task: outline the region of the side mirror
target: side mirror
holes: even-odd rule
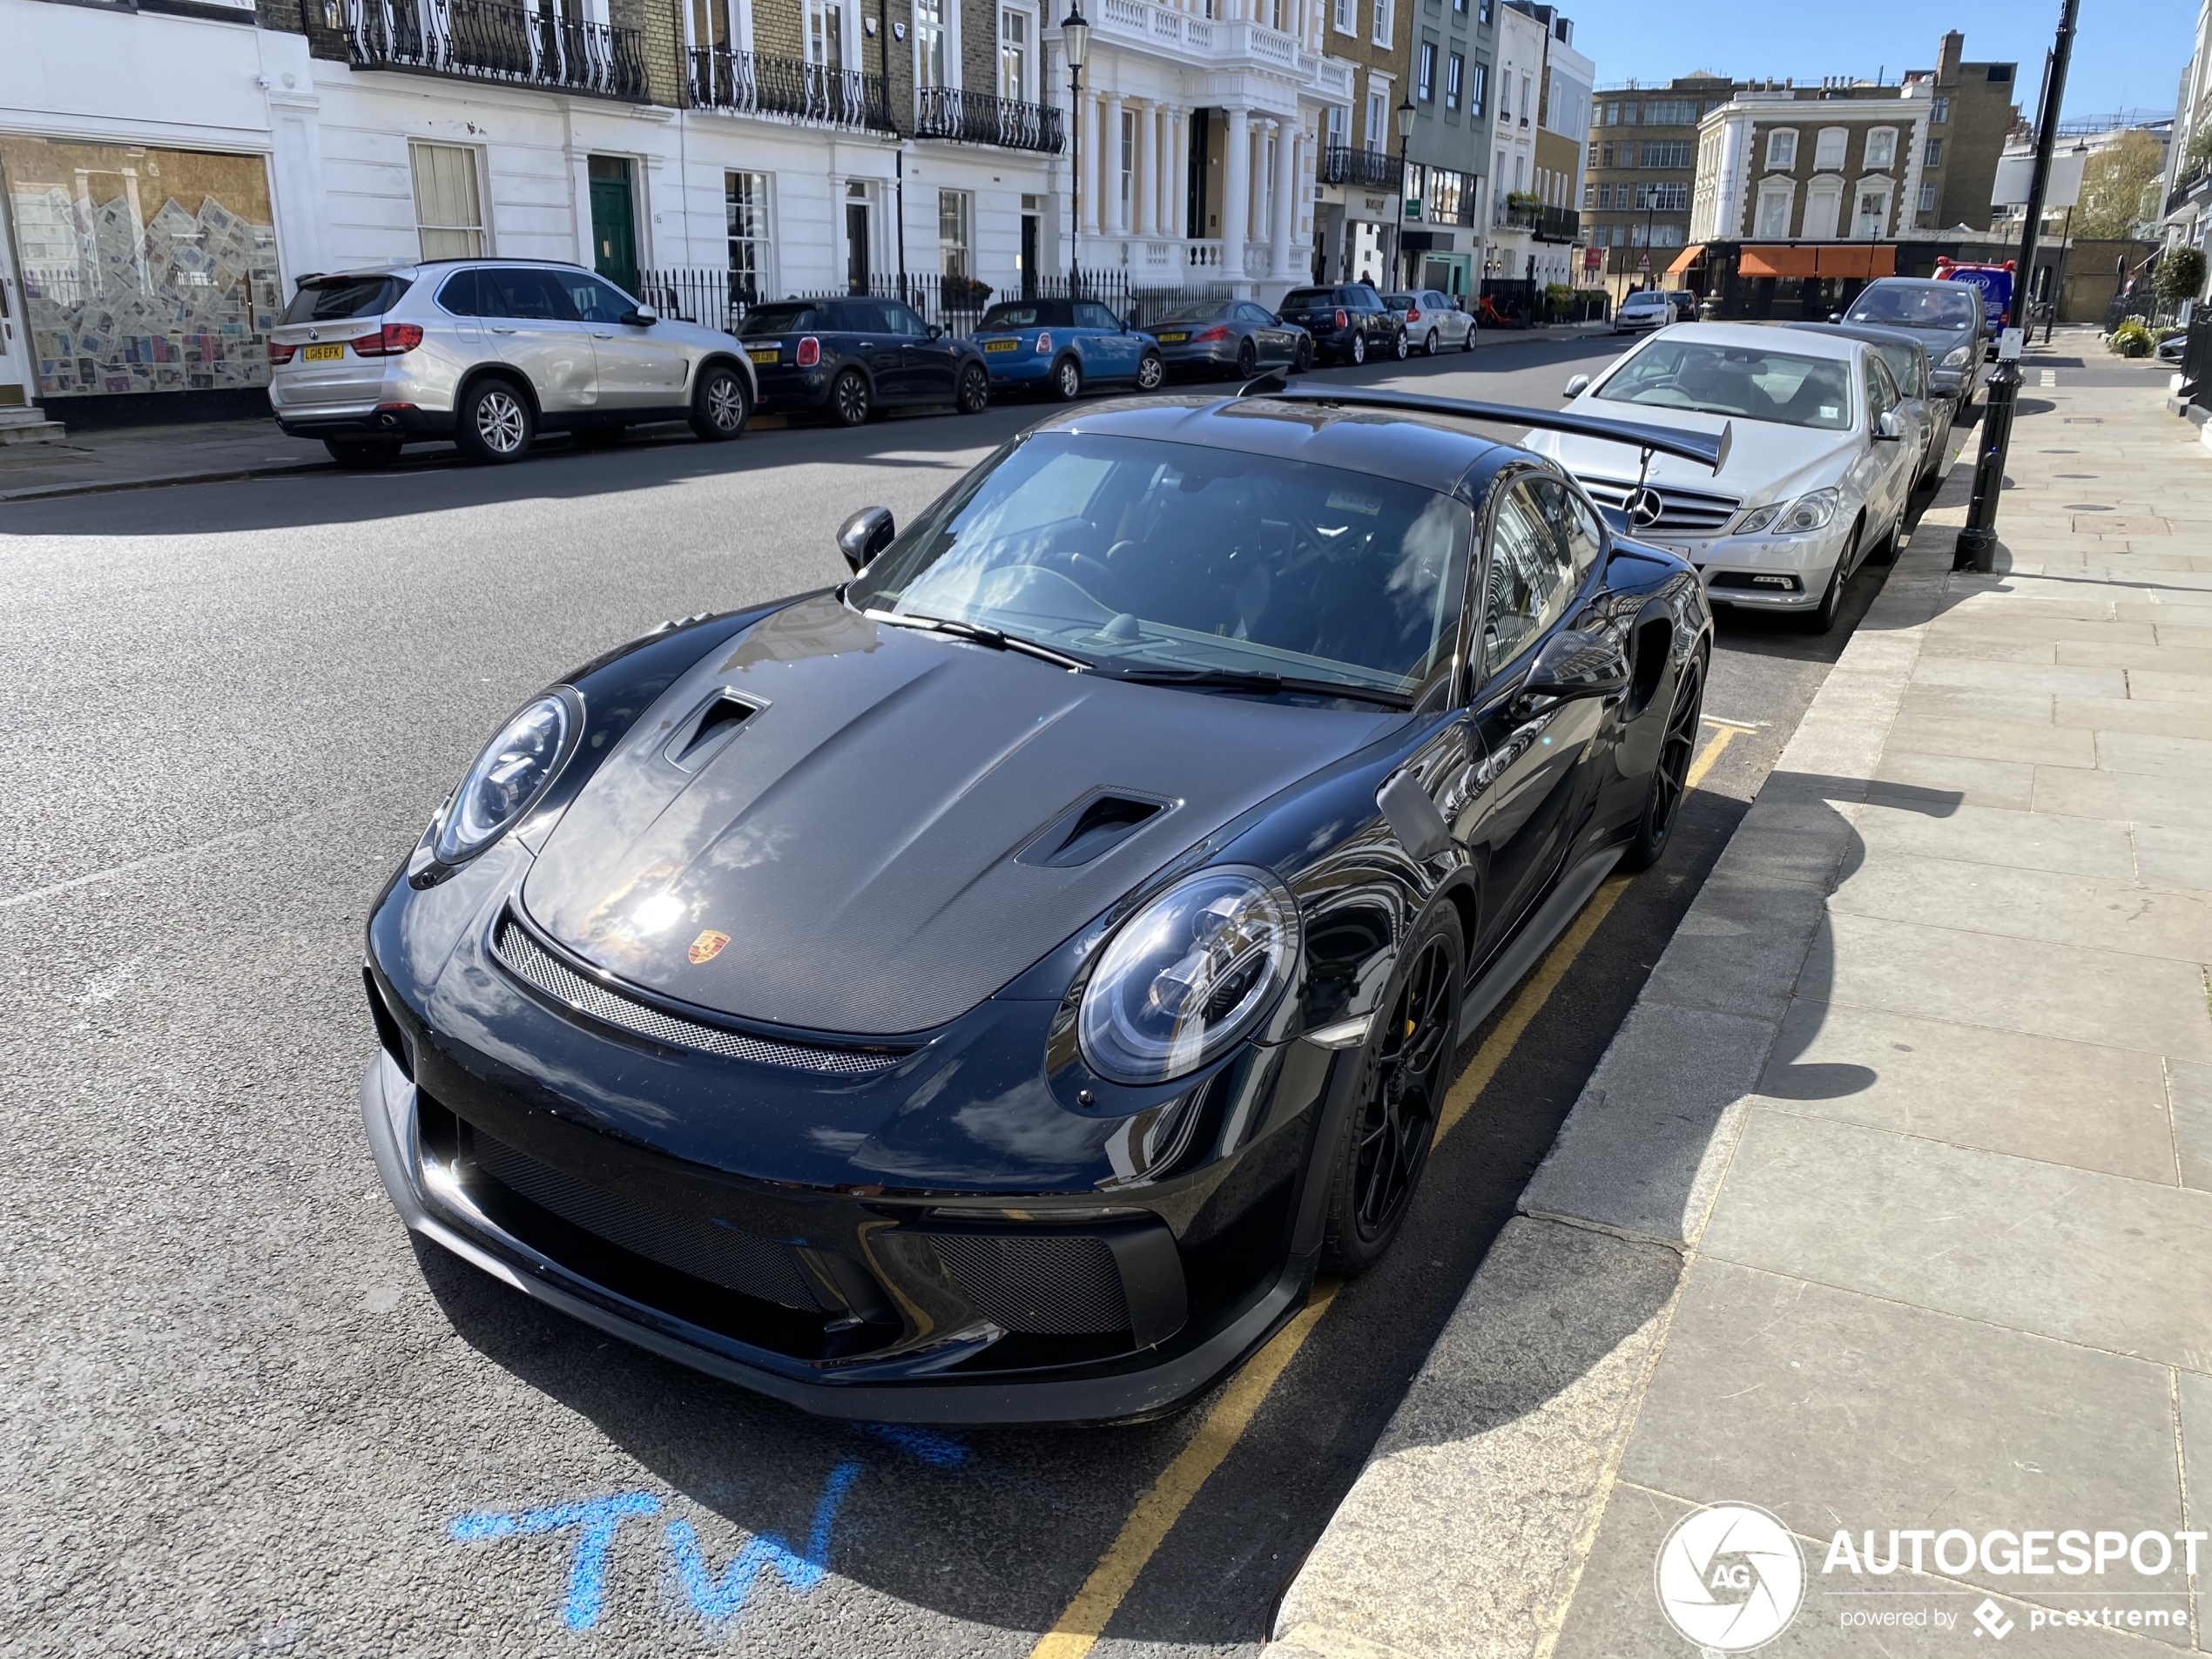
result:
[[[894,518],[887,508],[874,505],[854,513],[840,526],[836,537],[838,547],[851,570],[857,574],[894,539],[896,532]]]
[[[1629,683],[1629,665],[1621,645],[1608,635],[1566,630],[1552,637],[1541,651],[1521,689],[1523,700],[1541,697],[1561,699],[1615,695],[1625,690]]]
[[[1904,425],[1895,410],[1885,410],[1877,417],[1872,435],[1876,442],[1898,442],[1904,436]]]
[[[1844,320],[1842,313],[1831,313],[1827,320],[1832,325],[1839,325]]]
[[[1570,400],[1581,395],[1591,384],[1591,378],[1586,374],[1576,374],[1567,382],[1562,394],[1564,397]]]
[[[944,331],[941,326],[933,323],[927,326],[927,332],[929,338],[935,340],[942,338]]]
[[[650,306],[640,304],[624,317],[623,321],[627,324],[643,327],[651,327],[659,320],[657,310]]]

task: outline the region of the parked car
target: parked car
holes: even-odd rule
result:
[[[1288,366],[1303,371],[1313,361],[1313,342],[1306,331],[1250,300],[1198,300],[1171,309],[1151,323],[1148,331],[1157,342],[1165,365],[1170,373],[1251,379],[1264,366]]]
[[[1925,342],[1937,392],[1953,400],[1959,418],[1973,408],[1984,380],[1981,340],[1983,301],[1980,291],[1971,283],[1895,277],[1878,279],[1861,290],[1838,320],[1910,329]]]
[[[1568,383],[1568,413],[1644,421],[1665,428],[1730,435],[1724,464],[1715,473],[1659,454],[1641,477],[1636,448],[1608,441],[1536,432],[1528,446],[1568,467],[1596,501],[1623,514],[1634,534],[1678,553],[1700,570],[1713,602],[1793,615],[1817,633],[1833,627],[1844,583],[1864,562],[1893,558],[1918,463],[1894,379],[1875,347],[1843,334],[1786,331],[1759,324],[1684,323],[1642,342],[1593,380],[1579,374]]]
[[[925,322],[910,307],[894,299],[845,297],[814,300],[789,300],[757,306],[743,319],[737,334],[759,376],[763,408],[798,413],[825,412],[842,426],[860,426],[882,408],[949,404],[967,415],[981,411],[989,401],[989,377],[978,347]]]
[[[1662,291],[1675,307],[1676,320],[1686,321],[1697,320],[1699,303],[1698,296],[1692,291],[1680,290],[1676,291]]]
[[[2189,330],[2183,329],[2159,341],[2155,351],[2155,359],[2159,361],[2180,365],[2185,361],[2189,338]]]
[[[348,465],[388,465],[408,442],[450,440],[473,462],[502,462],[522,459],[542,431],[569,431],[610,441],[631,424],[685,419],[702,440],[723,441],[740,436],[757,398],[752,369],[727,333],[667,320],[596,273],[572,264],[509,260],[424,261],[304,278],[268,340],[271,410],[288,435],[321,439],[335,459]]]
[[[1615,313],[1613,332],[1616,334],[1635,334],[1649,332],[1669,326],[1679,320],[1676,307],[1666,292],[1647,288],[1627,295]]]
[[[1424,354],[1432,357],[1447,347],[1470,352],[1474,347],[1477,333],[1475,319],[1440,291],[1425,290],[1388,294],[1384,299],[1391,309],[1401,316],[1409,341]]]
[[[1940,469],[1953,430],[1953,403],[1935,389],[1932,368],[1922,339],[1908,330],[1847,323],[1792,322],[1785,327],[1859,339],[1874,347],[1890,369],[1901,396],[1899,413],[1911,428],[1920,461],[1913,479],[1916,489],[1934,479]]]
[[[1126,382],[1146,393],[1157,388],[1164,378],[1165,359],[1152,335],[1136,329],[1103,303],[1090,300],[1041,299],[1002,302],[988,308],[974,333],[994,388],[1042,390],[1063,401],[1077,398],[1087,386]]]
[[[365,986],[379,1043],[361,1098],[377,1171],[408,1226],[521,1293],[658,1354],[813,1411],[865,1420],[1113,1420],[1155,1415],[1198,1394],[1298,1313],[1320,1274],[1359,1273],[1385,1255],[1414,1203],[1461,1046],[1611,871],[1647,867],[1669,846],[1697,738],[1711,619],[1688,565],[1618,536],[1554,465],[1467,429],[1464,406],[1322,386],[1274,397],[1116,404],[1049,421],[996,452],[899,533],[885,509],[863,509],[839,534],[854,577],[837,590],[669,624],[553,685],[497,732],[372,907]],[[1621,435],[1712,462],[1711,437],[1621,424]]]
[[[1387,355],[1401,361],[1408,354],[1408,340],[1403,318],[1389,307],[1374,288],[1363,282],[1333,287],[1296,288],[1286,293],[1280,307],[1283,318],[1303,327],[1312,338],[1318,361],[1363,364],[1372,355]]]

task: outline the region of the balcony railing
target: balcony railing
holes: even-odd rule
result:
[[[706,48],[691,51],[691,91],[694,105],[842,128],[894,132],[883,78],[773,55]]]
[[[1547,205],[1537,210],[1536,223],[1532,226],[1534,240],[1555,243],[1572,243],[1579,239],[1579,211]]]
[[[2162,211],[2166,214],[2173,213],[2188,203],[2212,176],[2212,162],[2202,162],[2177,175],[2175,187],[2166,197]]]
[[[1383,152],[1342,145],[1330,145],[1324,149],[1321,164],[1320,182],[1326,184],[1346,184],[1376,189],[1397,189],[1403,180],[1403,159]]]
[[[1056,154],[1064,148],[1063,114],[1060,109],[949,88],[924,86],[915,89],[914,136]]]
[[[470,79],[542,87],[642,102],[650,98],[641,30],[590,22],[548,4],[537,9],[484,0],[343,0],[341,29],[354,68],[414,71]]]

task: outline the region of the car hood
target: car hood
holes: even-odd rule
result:
[[[529,917],[568,949],[630,983],[724,1014],[819,1031],[884,1035],[939,1026],[984,1000],[1180,852],[1227,820],[1368,741],[1402,714],[1319,708],[1119,683],[1008,653],[877,624],[824,597],[777,611],[703,660],[623,738],[563,814],[523,884]],[[1166,807],[1095,858],[1066,867],[1018,861],[1015,855],[1101,788],[1165,802]],[[699,705],[725,688],[759,708],[689,772],[669,758]]]
[[[1654,407],[1578,398],[1568,408],[1575,415],[1625,419],[1711,435],[1727,424],[1731,437],[1727,459],[1717,473],[1694,461],[1655,454],[1647,475],[1652,485],[1735,496],[1748,507],[1832,482],[1844,459],[1862,439],[1854,432],[1824,430]],[[1575,475],[1632,484],[1639,477],[1640,453],[1635,445],[1536,431],[1525,439],[1526,447],[1553,458]]]

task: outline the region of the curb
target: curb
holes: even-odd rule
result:
[[[1874,604],[1825,680],[1677,929],[1361,1472],[1282,1597],[1264,1659],[1495,1659],[1550,1653],[1563,1626],[1706,1221],[1854,833],[1855,818],[1950,575],[1951,532],[1963,521],[1973,468],[1952,464]]]
[[[300,473],[337,469],[334,462],[303,460],[261,466],[161,475],[118,480],[87,481],[0,490],[0,504],[189,484],[236,481]]]

